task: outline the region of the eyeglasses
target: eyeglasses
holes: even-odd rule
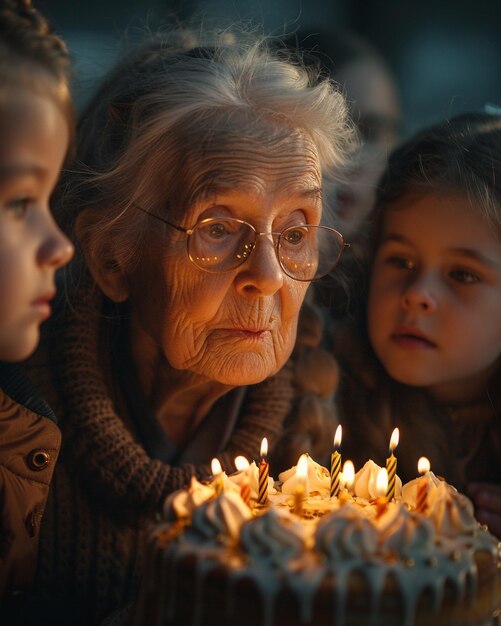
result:
[[[176,225],[153,213],[147,211],[135,203],[135,208],[150,216],[187,235],[187,254],[192,263],[201,270],[211,273],[222,273],[230,271],[245,263],[254,250],[259,236],[273,236],[277,258],[281,268],[287,276],[295,280],[309,282],[320,278],[332,271],[337,264],[345,247],[351,246],[335,228],[319,225],[301,224],[288,227],[279,232],[259,232],[250,224],[240,219],[227,217],[222,218],[218,217],[204,219],[189,229]]]

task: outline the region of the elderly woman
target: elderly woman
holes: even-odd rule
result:
[[[260,44],[214,45],[174,53],[161,38],[143,46],[107,77],[80,122],[78,160],[64,180],[58,198],[62,224],[77,244],[77,258],[68,284],[69,301],[59,309],[43,352],[32,370],[61,420],[64,443],[42,529],[39,586],[53,597],[62,596],[78,609],[85,624],[92,624],[132,596],[140,572],[145,522],[158,510],[166,494],[186,484],[190,476],[207,477],[211,458],[217,455],[228,472],[237,453],[256,459],[264,435],[274,448],[293,403],[292,366],[289,359],[295,343],[299,312],[310,282],[333,270],[345,245],[340,233],[322,224],[322,175],[340,164],[353,136],[343,99],[328,82],[320,82]]]

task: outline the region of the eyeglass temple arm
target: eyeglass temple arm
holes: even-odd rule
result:
[[[146,210],[142,207],[136,203],[134,203],[136,202],[132,203],[135,208],[148,215],[166,224],[179,231],[185,233],[189,230],[185,228],[174,224],[159,216]]]

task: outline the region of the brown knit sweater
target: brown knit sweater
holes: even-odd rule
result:
[[[74,614],[68,618],[68,623],[97,624],[116,608],[133,599],[142,567],[145,532],[154,519],[168,493],[185,485],[193,474],[201,478],[210,474],[209,466],[197,467],[190,465],[172,467],[150,457],[129,431],[117,413],[106,380],[113,379],[110,362],[106,359],[108,330],[107,321],[96,314],[96,300],[100,297],[89,288],[81,288],[77,309],[67,309],[55,320],[49,341],[32,361],[31,376],[58,416],[63,434],[63,444],[41,530],[37,587],[42,594],[54,601],[60,598],[73,607]],[[283,422],[293,403],[292,367],[288,363],[276,376],[248,388],[242,404],[238,421],[225,450],[218,455],[227,471],[233,471],[234,456],[242,454],[251,459],[258,459],[261,439],[266,435],[272,448],[281,432]]]

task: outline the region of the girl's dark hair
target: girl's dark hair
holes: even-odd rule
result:
[[[386,170],[378,187],[373,218],[376,235],[371,241],[377,242],[377,234],[384,211],[406,196],[446,192],[466,194],[473,209],[478,210],[501,237],[501,114],[483,112],[461,114],[440,124],[424,129],[392,153]]]
[[[68,51],[63,41],[53,33],[47,21],[32,5],[30,0],[1,0],[0,7],[0,96],[2,101],[14,87],[18,86],[51,97],[60,108],[66,118],[70,134],[70,140],[74,140],[75,126],[75,117],[69,87],[69,77],[70,59]]]

